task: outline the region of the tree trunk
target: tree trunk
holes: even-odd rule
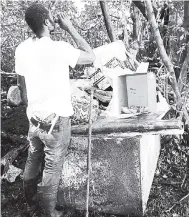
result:
[[[188,32],[189,28],[189,1],[184,1],[184,19],[183,24],[186,31]]]
[[[143,2],[139,1],[133,1],[133,2],[135,5],[140,11],[146,19],[147,21],[148,19],[146,12],[145,6]]]
[[[152,28],[153,34],[155,38],[159,52],[163,62],[167,69],[169,73],[169,76],[172,87],[174,89],[178,102],[181,98],[180,93],[176,80],[173,64],[171,63],[170,59],[167,54],[165,48],[163,44],[163,41],[160,34],[158,27],[158,25],[155,18],[151,2],[150,0],[146,0],[146,3],[148,15],[148,19],[150,23]]]
[[[128,17],[126,16],[126,12],[127,8],[125,8],[124,2],[121,0],[121,8],[122,16],[121,23],[123,27],[124,40],[123,38],[123,40],[125,45],[128,50],[130,50],[129,37],[127,28],[128,24]],[[130,6],[129,7],[130,9]]]
[[[132,39],[133,37],[132,49],[133,49],[131,53],[136,58],[137,55],[139,51],[139,47],[140,35],[141,34],[140,29],[140,21],[138,11],[138,10],[133,4],[133,13],[132,17],[133,23],[133,35]]]
[[[100,5],[104,19],[107,32],[108,32],[108,35],[111,41],[112,42],[116,41],[116,36],[114,32],[113,27],[111,23],[111,21],[108,8],[107,3],[106,1],[102,0],[100,1]]]
[[[136,0],[132,2],[135,4],[135,5],[140,11],[146,19],[147,21],[148,19],[148,15],[147,17],[146,9],[144,3],[139,0]],[[154,7],[153,6],[155,13],[155,18],[157,14],[157,9]]]
[[[178,79],[178,84],[180,92],[182,93],[183,89],[186,87],[187,83],[187,75],[189,72],[189,52],[187,52],[186,56],[180,72],[179,81]],[[189,42],[186,48],[187,51],[189,50]]]
[[[133,22],[133,41],[136,41],[138,38],[139,22],[139,18],[136,7],[134,5],[133,10],[133,14],[132,18]]]
[[[145,1],[146,5],[148,14],[148,19],[151,25],[153,34],[155,38],[160,55],[163,62],[167,69],[168,73],[168,77],[170,81],[170,83],[176,95],[177,105],[177,106],[179,110],[182,108],[182,100],[181,96],[176,79],[176,78],[173,65],[171,61],[166,52],[165,48],[163,44],[163,41],[160,34],[156,20],[154,14],[152,5],[151,0],[147,0]],[[185,114],[185,119],[187,122],[188,123],[189,118],[185,108],[183,108],[184,116]]]
[[[189,35],[187,34],[186,41],[186,45],[183,55],[185,56],[183,64],[181,69],[179,78],[178,83],[179,89],[182,93],[182,91],[185,86],[187,82],[187,75],[189,72],[189,52],[187,52],[189,49]],[[186,33],[188,33],[189,33],[189,1],[185,1],[184,4],[184,18],[183,25],[185,29]]]

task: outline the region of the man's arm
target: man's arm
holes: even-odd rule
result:
[[[27,92],[26,87],[25,80],[24,76],[18,75],[17,76],[17,80],[18,86],[21,92],[22,104],[27,106],[28,104],[27,96]]]
[[[58,22],[61,28],[68,32],[71,35],[78,47],[81,51],[79,58],[77,62],[78,65],[89,64],[93,63],[95,60],[95,56],[93,51],[89,44],[88,44],[84,38],[80,36],[80,35],[72,24],[70,20],[66,17],[64,17],[61,15],[59,15],[58,20]]]

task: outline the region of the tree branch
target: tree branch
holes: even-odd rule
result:
[[[189,197],[189,193],[183,197],[177,202],[171,206],[167,211],[166,209],[166,212],[170,212],[175,206],[181,203],[181,202]]]
[[[165,48],[163,44],[163,41],[161,37],[155,17],[152,5],[151,0],[146,0],[145,2],[146,4],[148,19],[151,25],[153,34],[155,38],[160,55],[161,58],[164,64],[167,69],[168,73],[168,77],[170,81],[170,83],[174,91],[176,96],[177,106],[180,111],[182,107],[182,100],[181,96],[176,79],[175,73],[174,71],[174,67],[171,61],[166,52]],[[187,113],[185,108],[183,108],[183,112],[185,117],[185,121],[189,122],[189,117]]]

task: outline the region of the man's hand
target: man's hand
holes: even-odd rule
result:
[[[69,27],[72,27],[72,24],[69,18],[66,16],[62,14],[59,14],[58,16],[57,23],[61,26],[59,27],[66,31],[67,31],[71,28]]]
[[[59,14],[56,22],[60,25],[60,29],[61,28],[69,33],[72,37],[77,45],[78,49],[80,49],[81,50],[80,55],[77,62],[78,65],[90,64],[94,62],[95,58],[93,51],[89,45],[79,34],[75,28],[72,24],[69,18],[66,16],[62,14]]]

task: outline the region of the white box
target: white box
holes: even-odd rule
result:
[[[156,96],[156,77],[154,73],[150,72],[148,73],[139,73],[131,75],[127,75],[126,78],[127,96],[128,102],[128,106],[129,108],[134,107],[144,107],[148,108],[148,111],[151,112],[155,112],[156,110],[157,103]]]

